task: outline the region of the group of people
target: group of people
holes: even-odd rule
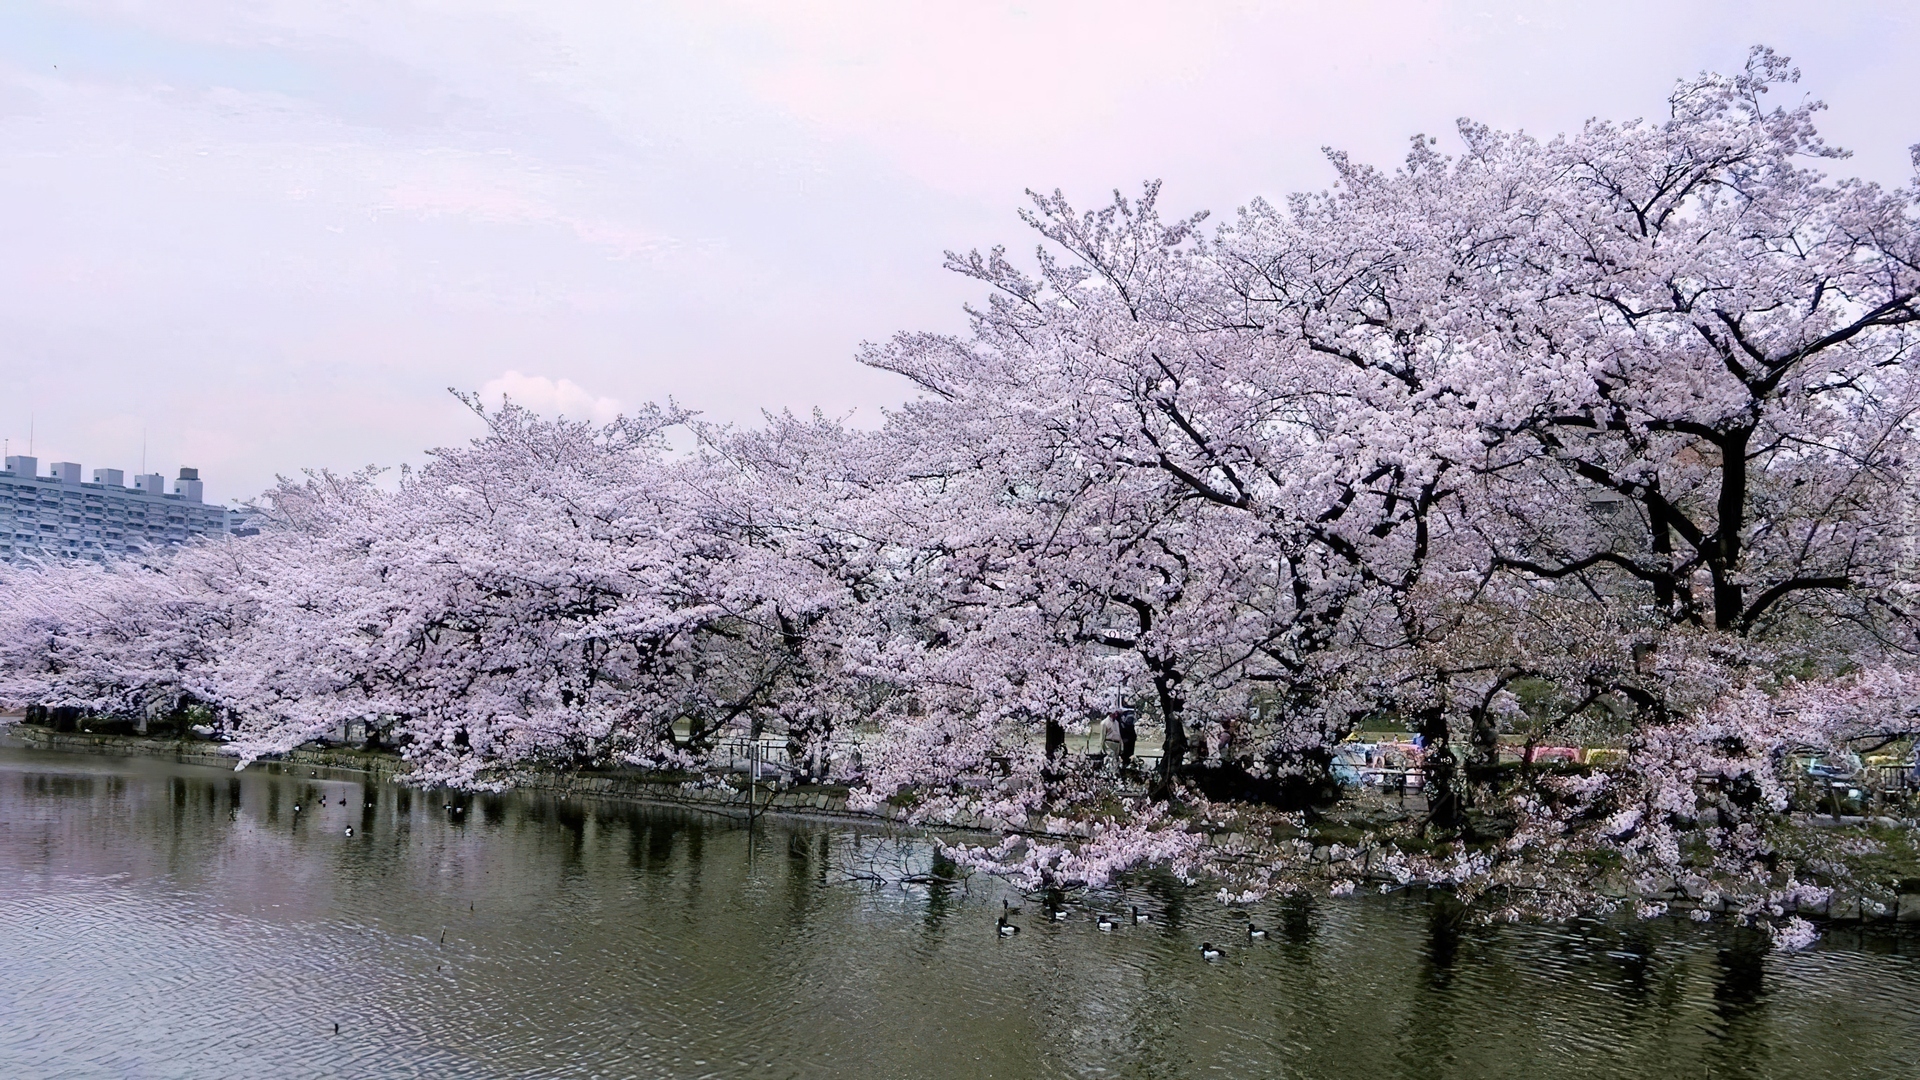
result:
[[[1109,771],[1117,773],[1132,759],[1137,741],[1136,710],[1125,707],[1116,707],[1108,710],[1101,723],[1103,759]]]

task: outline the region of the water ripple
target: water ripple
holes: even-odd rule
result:
[[[1154,880],[1071,902],[1069,922],[1047,922],[1027,898],[1018,938],[992,932],[1002,897],[992,886],[881,888],[846,881],[845,869],[926,859],[916,842],[844,829],[763,827],[753,836],[731,823],[615,806],[409,792],[336,775],[249,774],[0,750],[0,1073],[16,1078],[120,1076],[593,1077],[1631,1077],[1909,1077],[1920,1036],[1920,949],[1910,937],[1859,934],[1804,954],[1774,957],[1741,935],[1675,924],[1468,928],[1408,898],[1274,906],[1254,913],[1272,936],[1248,941],[1235,918],[1203,898]],[[1092,914],[1138,906],[1154,923],[1097,932]],[[1227,943],[1220,962],[1200,959],[1200,940]]]

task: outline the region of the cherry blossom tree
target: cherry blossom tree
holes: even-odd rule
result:
[[[1462,122],[1456,157],[1423,136],[1393,172],[1334,155],[1331,190],[1249,205],[1224,224],[1161,216],[1159,186],[1084,213],[1059,194],[1036,196],[1024,218],[1039,244],[1027,269],[999,248],[948,257],[948,266],[987,291],[963,335],[902,334],[860,356],[920,391],[873,432],[787,414],[728,429],[668,406],[597,425],[476,407],[486,433],[401,476],[315,474],[267,493],[271,529],[125,563],[0,569],[0,699],[128,714],[195,703],[211,711],[243,760],[290,748],[351,718],[384,717],[421,782],[500,787],[531,767],[689,768],[721,736],[781,732],[803,774],[857,783],[857,799],[909,798],[926,819],[997,823],[1004,839],[956,856],[1033,882],[1097,884],[1144,862],[1219,881],[1233,899],[1343,878],[1309,833],[1330,798],[1332,749],[1366,717],[1395,717],[1423,742],[1426,816],[1382,833],[1363,873],[1443,884],[1509,917],[1678,900],[1779,923],[1844,875],[1844,859],[1789,826],[1795,756],[1910,741],[1916,631],[1915,336],[1920,317],[1919,194],[1831,176],[1812,101],[1769,104],[1797,75],[1763,48],[1740,75],[1681,82],[1663,121],[1601,122],[1547,141]],[[1146,704],[1164,750],[1150,790],[1060,752],[1116,695]],[[1602,730],[1623,758],[1573,775],[1501,763],[1502,739],[1523,729],[1531,741]],[[1201,842],[1208,827],[1277,839],[1258,853]],[[857,733],[858,759],[833,753]]]
[[[1769,109],[1764,98],[1794,80],[1782,59],[1758,49],[1744,75],[1682,83],[1665,123],[1604,124],[1545,143],[1463,123],[1463,156],[1445,159],[1423,138],[1393,175],[1334,156],[1339,187],[1276,207],[1257,202],[1208,241],[1195,218],[1165,226],[1154,211],[1157,192],[1079,216],[1058,196],[1037,198],[1028,220],[1045,241],[1031,277],[996,250],[949,261],[994,290],[967,339],[904,335],[866,359],[912,378],[943,404],[1061,456],[1090,475],[1164,476],[1167,492],[1233,513],[1199,531],[1211,542],[1267,547],[1314,600],[1285,619],[1287,653],[1249,637],[1248,655],[1278,662],[1234,677],[1280,679],[1289,706],[1337,737],[1341,714],[1386,708],[1427,737],[1433,825],[1473,840],[1450,744],[1464,735],[1487,773],[1518,681],[1553,684],[1561,722],[1600,711],[1624,722],[1630,784],[1696,831],[1702,820],[1677,804],[1712,776],[1676,746],[1725,745],[1742,790],[1777,790],[1784,734],[1725,735],[1730,719],[1775,698],[1783,672],[1823,681],[1863,663],[1905,663],[1911,652],[1913,337],[1917,256],[1912,194],[1823,177],[1812,103]],[[1704,828],[1752,880],[1774,872],[1756,819],[1725,811]],[[1460,863],[1483,881],[1550,881],[1554,868],[1524,842]],[[1485,809],[1568,829],[1583,811],[1547,807],[1525,786]],[[1573,830],[1595,849],[1671,852],[1632,828]],[[1833,737],[1801,728],[1792,738],[1814,746]]]

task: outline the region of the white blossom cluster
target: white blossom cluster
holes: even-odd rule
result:
[[[383,489],[372,474],[284,482],[264,499],[274,524],[259,535],[105,567],[60,565],[0,570],[0,699],[120,715],[204,706],[244,760],[294,746],[347,718],[385,718],[421,782],[494,787],[535,766],[690,768],[715,737],[737,730],[784,732],[796,756],[857,785],[856,801],[909,800],[923,820],[992,822],[1007,840],[958,855],[1040,884],[1098,884],[1146,862],[1226,879],[1235,898],[1298,885],[1321,863],[1336,893],[1368,881],[1442,883],[1514,917],[1683,898],[1696,910],[1776,921],[1822,899],[1833,864],[1781,845],[1794,755],[1891,744],[1913,730],[1920,240],[1915,192],[1829,178],[1812,102],[1768,105],[1797,76],[1764,48],[1741,75],[1681,83],[1663,122],[1598,122],[1547,142],[1463,122],[1458,157],[1422,137],[1392,173],[1333,154],[1334,189],[1246,207],[1221,227],[1160,217],[1157,186],[1089,213],[1042,195],[1025,215],[1041,244],[1025,270],[1002,249],[949,256],[950,267],[987,288],[966,335],[903,334],[861,356],[924,391],[874,432],[784,414],[742,431],[658,407],[604,426],[485,411],[489,434]],[[1366,721],[1385,717],[1421,737],[1427,810],[1402,842],[1362,858],[1320,858],[1303,811],[1327,801],[1332,747]],[[1135,704],[1163,762],[1146,798],[1127,777],[1046,756],[1118,702]],[[1229,777],[1269,811],[1247,851],[1205,843],[1206,777]],[[1572,772],[1498,768],[1501,736],[1543,744],[1581,738],[1619,748],[1610,763]],[[696,452],[667,452],[673,427],[696,435]],[[860,732],[857,762],[828,749]]]

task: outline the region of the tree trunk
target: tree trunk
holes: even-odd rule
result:
[[[1747,451],[1752,430],[1740,430],[1728,434],[1721,444],[1721,486],[1718,499],[1718,526],[1709,558],[1714,590],[1715,626],[1722,631],[1740,629],[1744,612],[1744,591],[1738,579],[1740,561],[1743,554],[1741,540],[1747,491]]]
[[[1483,703],[1473,709],[1470,753],[1466,769],[1467,793],[1470,800],[1483,795],[1491,797],[1498,781],[1499,755],[1498,729],[1491,709]]]
[[[1183,770],[1188,747],[1183,718],[1184,700],[1180,690],[1183,676],[1166,663],[1154,663],[1153,668],[1154,683],[1163,721],[1164,737],[1161,769],[1155,793],[1157,797],[1165,797],[1171,793],[1174,782]]]
[[[1456,832],[1464,819],[1464,810],[1457,788],[1456,768],[1451,749],[1445,711],[1438,707],[1430,707],[1419,712],[1418,733],[1422,736],[1423,752],[1424,792],[1427,796],[1429,825],[1446,832]]]
[[[1660,558],[1661,572],[1655,583],[1656,604],[1663,618],[1672,619],[1676,617],[1675,605],[1677,597],[1676,585],[1672,577],[1673,561],[1672,526],[1664,500],[1659,494],[1659,484],[1657,477],[1649,481],[1646,503],[1649,517],[1651,551]]]

